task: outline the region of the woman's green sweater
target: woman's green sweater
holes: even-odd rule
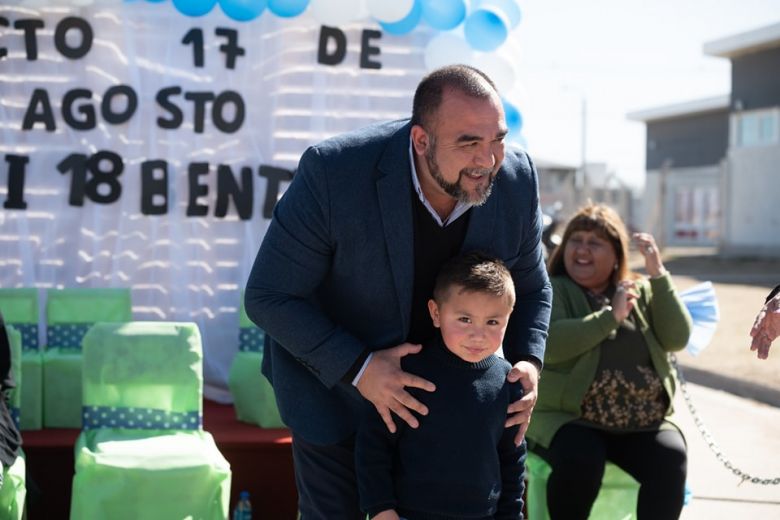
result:
[[[585,292],[567,276],[556,276],[551,278],[553,290],[553,304],[546,350],[544,371],[539,383],[539,394],[527,435],[530,440],[548,448],[557,430],[564,424],[580,417],[582,399],[594,379],[599,362],[600,344],[619,325],[611,311],[604,309],[594,312],[589,305]],[[647,344],[654,367],[661,379],[670,404],[665,416],[669,420],[673,412],[672,403],[677,383],[667,353],[681,350],[686,346],[692,327],[691,317],[674,289],[669,273],[656,278],[637,280],[638,297],[633,310],[638,326]]]

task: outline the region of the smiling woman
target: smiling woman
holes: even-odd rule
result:
[[[676,383],[666,353],[684,348],[691,332],[691,319],[663,265],[652,235],[637,232],[632,237],[644,258],[649,280],[628,270],[628,237],[624,224],[617,213],[606,205],[589,205],[581,209],[568,224],[560,246],[554,252],[549,263],[554,298],[545,358],[545,374],[539,384],[539,399],[527,434],[530,448],[552,467],[546,489],[550,519],[587,519],[600,488],[606,462],[612,462],[639,482],[638,518],[678,518],[683,502],[687,458],[684,438],[673,421],[671,404]]]
[[[597,231],[580,230],[572,233],[563,252],[564,264],[569,275],[575,282],[584,287],[597,293],[603,292],[607,287],[615,270],[618,266],[615,250],[609,240],[601,237]]]

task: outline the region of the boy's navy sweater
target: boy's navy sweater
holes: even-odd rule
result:
[[[393,417],[399,431],[391,435],[377,412],[372,409],[366,413],[356,441],[356,464],[361,506],[371,517],[384,510],[393,509],[408,520],[479,519],[514,519],[522,517],[522,481],[525,449],[515,447],[513,440],[518,428],[504,428],[509,404],[521,398],[521,385],[506,383],[506,376],[512,366],[495,354],[478,363],[467,363],[447,350],[439,336],[434,342],[425,346],[420,353],[402,358],[402,369],[422,377],[436,384],[436,391],[431,393],[415,389],[409,391],[429,408],[428,416],[418,416],[420,425],[417,429],[410,428],[399,417]]]

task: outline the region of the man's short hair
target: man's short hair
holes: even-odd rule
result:
[[[471,97],[479,99],[486,99],[493,95],[497,94],[497,88],[490,78],[484,73],[478,69],[467,65],[451,65],[434,70],[422,79],[416,90],[413,102],[411,123],[427,129],[426,124],[430,123],[431,116],[436,113],[441,104],[445,89],[455,89]]]
[[[513,281],[510,273],[506,266],[500,260],[478,251],[473,251],[455,257],[446,262],[437,276],[433,293],[434,300],[440,304],[447,299],[452,289],[456,287],[462,292],[477,292],[506,298],[511,307],[515,302],[515,293]]]

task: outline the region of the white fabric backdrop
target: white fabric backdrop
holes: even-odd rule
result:
[[[263,217],[266,181],[256,174],[260,164],[293,170],[303,149],[325,137],[377,121],[408,116],[414,87],[425,72],[422,54],[432,32],[421,27],[403,37],[386,35],[372,43],[381,49],[379,70],[359,69],[360,32],[379,27],[369,20],[340,28],[347,34],[348,52],[342,65],[328,66],[316,63],[320,25],[308,15],[286,20],[267,14],[247,23],[232,22],[217,9],[205,17],[190,18],[178,13],[170,3],[135,3],[74,8],[0,6],[0,16],[10,20],[10,27],[0,27],[0,46],[9,49],[0,65],[0,201],[8,199],[6,154],[28,155],[25,190],[26,210],[0,208],[0,287],[39,287],[42,295],[51,287],[131,287],[135,320],[196,321],[204,339],[207,396],[228,401],[227,373],[237,346],[239,297],[269,221]],[[208,116],[203,134],[193,131],[193,104],[180,96],[173,98],[184,113],[184,124],[176,130],[159,129],[155,119],[170,116],[154,101],[158,90],[177,85],[185,91],[239,91],[246,105],[246,120],[239,131],[228,135],[217,130]],[[118,153],[124,160],[121,198],[107,206],[86,200],[81,208],[67,204],[72,173],[60,174],[56,165],[71,153],[92,154],[101,149]],[[99,108],[105,89],[118,84],[130,85],[140,97],[137,112],[126,124],[109,125],[99,116],[95,130],[79,131],[67,127],[60,112],[63,93],[76,87],[94,91],[92,104]],[[252,219],[240,220],[232,202],[226,218],[214,217],[217,164],[229,164],[238,180],[241,166],[252,167],[254,184]],[[140,213],[141,162],[161,158],[169,163],[169,210],[165,216],[148,216]],[[83,59],[67,60],[54,48],[54,26],[68,15],[86,19],[95,31],[92,49]],[[206,217],[186,217],[189,193],[187,169],[190,162],[209,162],[211,171],[204,178],[210,193],[198,201],[210,207]],[[22,121],[35,88],[48,90],[57,127],[55,132],[47,132],[41,124],[23,132]],[[224,54],[217,48],[226,41],[215,36],[217,26],[236,29],[245,52],[232,71],[224,67]],[[27,18],[43,19],[45,27],[37,32],[38,60],[26,60],[23,32],[13,27],[14,21]],[[193,67],[192,46],[180,42],[192,27],[202,28],[205,44],[205,68]]]

